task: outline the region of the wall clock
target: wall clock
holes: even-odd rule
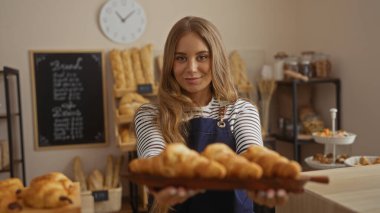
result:
[[[102,7],[100,11],[99,20],[100,28],[104,35],[112,41],[119,43],[130,43],[138,39],[143,33],[145,29],[146,25],[146,18],[144,10],[142,6],[134,0],[108,0]]]

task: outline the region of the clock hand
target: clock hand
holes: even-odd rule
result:
[[[116,11],[116,15],[119,17],[122,22],[124,22],[124,20],[122,16],[117,12],[119,11]]]
[[[124,17],[122,21],[123,23],[135,13],[135,10],[131,11],[125,18]]]

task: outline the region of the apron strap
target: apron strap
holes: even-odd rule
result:
[[[219,121],[217,123],[218,127],[223,128],[225,128],[226,125],[224,121],[224,117],[227,109],[226,106],[221,106],[219,109]]]

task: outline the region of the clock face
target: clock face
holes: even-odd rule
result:
[[[146,23],[146,17],[143,8],[134,0],[110,0],[105,3],[101,9],[99,19],[101,29],[108,39],[120,43],[129,43],[134,41],[138,39],[143,33],[145,29]]]

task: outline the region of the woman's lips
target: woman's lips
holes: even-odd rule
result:
[[[198,82],[200,78],[201,77],[193,77],[189,78],[185,78],[186,82],[188,82],[190,84],[194,84],[198,83]]]

